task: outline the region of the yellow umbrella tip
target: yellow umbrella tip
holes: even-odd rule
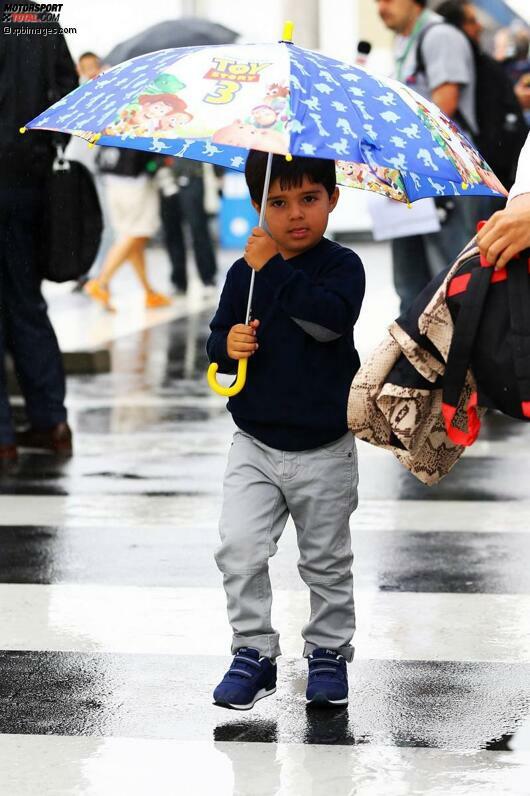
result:
[[[293,157],[289,152],[285,157],[286,161],[290,162],[291,160],[292,162]]]
[[[282,41],[287,42],[292,42],[293,38],[294,22],[292,21],[285,21],[283,28]]]
[[[462,181],[461,186],[463,190],[467,190],[469,186],[467,183],[463,182]]]
[[[22,127],[20,128],[19,129],[19,133],[22,134],[26,133],[27,129],[26,127]]]

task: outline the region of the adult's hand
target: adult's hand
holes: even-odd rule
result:
[[[501,269],[522,250],[530,247],[530,193],[517,196],[511,201],[505,210],[493,214],[477,235],[477,240],[481,253],[491,265],[495,265],[496,269]]]

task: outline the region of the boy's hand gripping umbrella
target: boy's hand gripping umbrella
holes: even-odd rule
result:
[[[212,362],[207,370],[207,377],[208,383],[212,390],[218,394],[223,396],[230,397],[240,392],[244,387],[246,380],[248,358],[238,360],[237,376],[235,381],[230,387],[225,387],[217,382],[218,363]],[[269,189],[273,153],[269,152],[267,159],[266,171],[263,190],[258,226],[264,227],[266,205]],[[245,325],[249,324],[251,318],[252,306],[252,301],[255,279],[255,269],[252,270],[248,299],[245,320]]]
[[[506,195],[504,189],[480,154],[455,125],[436,106],[399,82],[373,75],[362,68],[295,46],[292,42],[292,23],[286,23],[282,41],[274,44],[224,45],[168,49],[143,55],[116,66],[67,95],[27,124],[27,128],[58,131],[83,137],[91,144],[131,148],[207,162],[242,171],[251,148],[269,153],[259,224],[263,224],[273,154],[334,159],[338,184],[367,190],[407,203],[428,196],[481,195]],[[215,392],[228,396],[237,394],[245,384],[247,359],[239,360],[236,382],[229,388],[217,383],[217,364],[210,365],[207,381]],[[253,270],[246,319],[249,323],[254,276]]]

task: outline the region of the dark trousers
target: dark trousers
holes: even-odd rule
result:
[[[0,186],[0,444],[11,444],[15,440],[7,389],[5,366],[5,354],[7,350],[12,355],[18,380],[25,400],[27,416],[32,428],[46,429],[66,420],[64,370],[57,340],[48,316],[46,304],[41,293],[38,272],[39,227],[43,201],[43,185],[37,183],[30,186]]]
[[[187,223],[190,228],[195,259],[201,280],[206,286],[214,283],[217,268],[215,255],[209,231],[207,214],[204,209],[204,185],[201,177],[191,177],[188,185],[179,187],[178,193],[161,197],[161,219],[172,270],[171,277],[173,284],[179,289],[185,291],[187,287],[186,260],[186,250],[183,225]]]

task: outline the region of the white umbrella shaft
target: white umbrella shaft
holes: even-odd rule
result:
[[[263,228],[265,219],[266,205],[269,189],[273,153],[269,152],[268,155],[264,183],[258,227]],[[252,301],[256,271],[252,269],[247,308],[246,314],[245,325],[249,325],[252,309]]]

